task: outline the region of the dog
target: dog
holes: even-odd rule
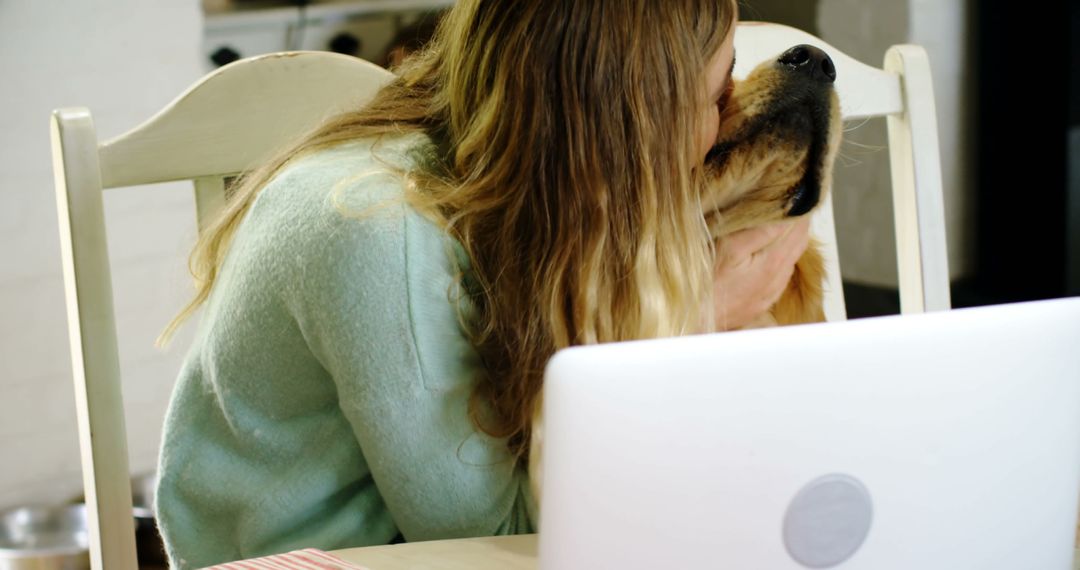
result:
[[[836,72],[833,62],[825,52],[813,46],[800,45],[787,50],[774,61],[761,64],[744,80],[735,83],[730,98],[722,110],[718,139],[705,160],[709,183],[703,203],[710,232],[721,248],[725,236],[737,231],[810,213],[817,207],[831,186],[833,166],[842,135],[842,124],[838,97],[834,88]],[[754,327],[824,321],[823,300],[824,263],[819,245],[812,243],[799,260],[786,290],[765,319],[749,326]]]
[[[736,82],[721,116],[721,131],[706,161],[710,182],[703,202],[711,235],[722,246],[723,237],[735,231],[804,214],[815,208],[830,186],[832,166],[842,133],[837,95],[832,87],[835,80],[835,67],[827,54],[814,46],[802,45],[789,49],[773,61],[758,66],[745,80]],[[797,264],[789,286],[767,317],[749,327],[794,324],[823,321],[822,292],[824,265],[818,246],[812,244]],[[383,62],[386,68],[396,67],[408,55],[423,48],[431,39],[442,13],[435,13],[402,30],[391,43]]]
[[[810,214],[820,203],[831,187],[833,166],[843,133],[838,96],[834,88],[836,69],[826,52],[810,45],[798,45],[757,67],[743,80],[735,82],[721,112],[719,134],[704,163],[708,182],[702,201],[709,230],[719,250],[725,237],[740,230]],[[824,321],[823,294],[825,268],[819,245],[812,242],[797,263],[786,290],[764,318],[747,328]],[[543,433],[542,398],[539,398],[534,415],[528,462],[530,481],[535,503],[540,504]]]

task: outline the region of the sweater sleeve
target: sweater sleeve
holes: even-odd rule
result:
[[[459,311],[469,312],[468,301],[455,299],[458,265],[452,262],[455,242],[440,229],[402,202],[401,182],[387,176],[361,177],[339,185],[321,205],[322,211],[308,231],[288,233],[305,236],[293,245],[304,248],[297,279],[286,296],[310,350],[333,377],[341,410],[350,423],[378,489],[401,533],[410,541],[531,532],[530,513],[534,511],[525,470],[514,463],[502,440],[492,438],[474,428],[468,413],[468,400],[482,365],[460,326]]]

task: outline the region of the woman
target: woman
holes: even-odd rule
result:
[[[536,513],[524,465],[544,364],[554,351],[565,346],[703,332],[748,323],[776,300],[806,242],[806,224],[773,227],[738,235],[726,243],[717,262],[700,207],[701,163],[716,133],[733,57],[734,4],[729,0],[625,0],[617,4],[566,0],[459,0],[440,26],[432,47],[404,64],[397,79],[366,108],[337,118],[243,181],[220,221],[202,236],[192,257],[199,293],[181,319],[205,304],[199,332],[181,373],[166,422],[157,504],[171,562],[182,569],[304,547],[329,548],[532,531]]]

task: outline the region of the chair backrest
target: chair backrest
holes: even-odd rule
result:
[[[924,49],[914,45],[896,45],[887,50],[883,69],[873,68],[854,59],[812,35],[797,29],[777,24],[743,22],[737,29],[735,40],[737,56],[735,78],[744,77],[759,64],[774,58],[793,45],[807,44],[819,47],[831,56],[837,69],[836,87],[841,101],[841,112],[844,120],[886,116],[888,130],[901,306],[902,314],[950,309],[950,299],[940,158],[936,118],[929,63]],[[846,319],[831,196],[831,192],[812,219],[812,233],[823,245],[827,267],[825,310],[827,321]]]
[[[388,71],[359,59],[327,52],[294,52],[257,57],[233,63],[206,76],[144,124],[112,140],[99,143],[89,110],[71,107],[52,112],[52,147],[81,454],[93,569],[134,570],[136,566],[131,488],[121,392],[119,361],[103,207],[103,189],[189,179],[195,181],[197,214],[201,229],[225,203],[225,178],[245,171],[272,152],[283,147],[336,111],[360,107],[394,76]]]

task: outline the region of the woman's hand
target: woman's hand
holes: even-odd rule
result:
[[[795,264],[807,248],[809,241],[809,216],[804,216],[798,219],[740,231],[723,238],[718,245],[714,276],[714,297],[716,330],[734,330],[750,324],[762,317],[783,294],[794,271]]]

